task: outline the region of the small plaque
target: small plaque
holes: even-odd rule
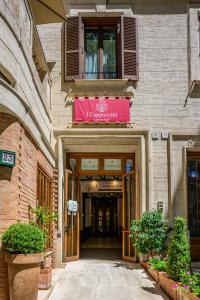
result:
[[[162,139],[168,139],[169,137],[169,132],[165,131],[167,132],[162,132]]]
[[[98,170],[99,166],[99,161],[98,159],[88,158],[82,158],[81,161],[81,170],[88,170],[86,171],[92,170],[90,171]]]
[[[69,200],[68,203],[68,210],[71,212],[77,212],[78,208],[78,204],[77,201],[71,200]]]
[[[16,158],[16,153],[14,152],[9,151],[5,150],[0,150],[0,165],[4,166],[13,167],[15,166]]]
[[[157,131],[153,131],[155,132],[152,132],[152,139],[160,139],[161,136],[161,132]]]
[[[108,171],[110,170],[121,171],[121,159],[104,159],[104,170]]]

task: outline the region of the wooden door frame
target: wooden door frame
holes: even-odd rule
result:
[[[137,173],[135,170],[124,174],[123,173],[122,180],[122,192],[123,196],[122,201],[122,259],[126,261],[135,262],[137,261],[137,256],[134,249],[134,257],[126,256],[125,253],[124,245],[125,241],[125,234],[130,233],[130,231],[127,232],[127,228],[125,228],[125,177],[134,175],[133,176],[134,192],[134,204],[133,204],[135,208],[134,213],[134,219],[138,218],[137,217],[138,206],[137,203],[137,187],[136,189],[137,181]],[[129,248],[130,246],[131,240],[129,240]]]
[[[66,201],[68,190],[66,187],[67,183],[67,179],[66,172],[70,173],[77,178],[78,186],[78,197],[77,226],[78,233],[77,234],[78,242],[77,240],[78,254],[79,255],[70,257],[66,259],[66,241],[64,244],[64,258],[66,262],[74,261],[79,259],[80,253],[80,211],[81,207],[80,182],[80,175],[86,175],[90,176],[95,175],[122,176],[122,183],[123,183],[123,178],[128,175],[135,174],[135,182],[137,182],[137,176],[135,164],[135,153],[98,153],[92,152],[94,153],[66,153],[66,159],[72,158],[76,158],[78,163],[77,170],[74,174],[70,169],[65,169],[65,189],[64,214],[63,231],[65,235],[65,225],[66,219],[65,215],[67,214],[66,205]],[[102,162],[104,158],[111,158],[115,159],[120,158],[122,159],[122,171],[103,171],[103,167]],[[81,171],[81,166],[80,164],[81,158],[99,158],[100,165],[98,171]],[[127,159],[132,159],[133,165],[133,171],[129,172],[130,173],[125,173],[124,168],[125,170],[125,163]],[[123,225],[124,211],[124,183],[122,185],[122,215],[121,219]],[[137,257],[132,258],[124,256],[124,260],[135,262]],[[135,196],[135,213],[137,210],[136,185],[134,190]],[[123,255],[123,250],[124,238],[123,227],[122,229],[122,257]],[[67,164],[66,167],[70,167]],[[64,240],[65,241],[65,237]]]
[[[67,262],[75,261],[79,259],[80,255],[80,185],[79,176],[73,174],[73,173],[71,170],[65,169],[65,180],[64,199],[64,210],[63,223],[63,227],[64,239],[63,237],[64,245],[63,249],[64,253],[64,261]],[[68,257],[66,256],[67,252],[67,236],[65,228],[67,223],[68,217],[67,211],[67,207],[68,191],[69,191],[68,187],[68,183],[69,173],[72,177],[72,198],[73,200],[74,190],[74,184],[75,184],[74,180],[78,181],[77,182],[77,184],[78,192],[77,190],[78,196],[78,200],[77,198],[78,203],[77,218],[77,255],[75,256],[70,256]],[[73,244],[73,232],[72,234],[72,246]],[[72,227],[73,225],[73,217],[72,219]]]

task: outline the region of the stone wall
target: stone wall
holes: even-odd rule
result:
[[[146,0],[136,0],[133,5],[131,1],[126,1],[126,5],[115,4],[111,1],[109,6],[103,5],[103,13],[122,12],[128,15],[135,15],[138,19],[139,82],[135,85],[127,87],[100,82],[80,84],[80,82],[63,84],[63,34],[61,24],[41,25],[38,29],[47,60],[55,64],[51,73],[53,79],[52,90],[52,107],[53,129],[58,132],[65,132],[72,122],[72,105],[66,102],[66,98],[70,93],[79,94],[89,93],[94,94],[106,91],[111,95],[117,91],[120,95],[125,90],[134,92],[133,104],[131,108],[131,121],[135,132],[147,131],[151,133],[155,132],[170,133],[168,137],[163,139],[160,134],[159,139],[153,139],[149,148],[146,144],[151,159],[148,163],[152,170],[151,179],[148,178],[151,183],[151,200],[150,208],[158,206],[159,202],[163,203],[166,214],[168,213],[168,206],[174,198],[173,210],[175,215],[186,213],[185,208],[179,208],[183,196],[183,189],[187,189],[183,183],[183,170],[177,167],[178,161],[182,162],[182,148],[188,145],[188,139],[190,135],[199,135],[200,123],[200,101],[199,96],[188,99],[188,104],[184,107],[185,102],[192,79],[197,79],[198,67],[198,43],[199,39],[198,24],[198,14],[199,4],[189,4],[187,0],[181,1],[177,0],[173,1],[154,0],[150,3]],[[82,5],[77,5],[71,1],[68,11],[69,15],[85,14],[89,13],[94,15],[98,8],[96,5],[88,4],[86,0]],[[181,145],[173,137],[170,143],[170,138],[173,134],[180,135],[186,134]],[[179,158],[170,161],[170,154],[179,146],[178,152]],[[174,187],[177,180],[182,188]]]

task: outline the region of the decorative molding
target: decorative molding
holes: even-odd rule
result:
[[[119,16],[123,14],[127,16],[133,16],[133,13],[131,5],[113,5],[99,4],[96,4],[92,5],[69,5],[68,14],[70,16],[76,16],[80,15],[87,16],[101,16],[102,13],[102,16],[107,17],[117,15]]]

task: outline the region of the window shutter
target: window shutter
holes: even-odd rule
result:
[[[122,29],[122,20],[120,17],[117,24],[117,77],[118,79],[122,79],[123,78],[122,73],[122,36],[123,38]]]
[[[83,58],[82,58],[84,54],[84,29],[81,16],[77,16],[79,17],[69,17],[65,23],[65,63],[65,68],[64,66],[65,72],[65,81],[71,80],[74,79],[81,79],[83,76]]]
[[[121,41],[122,51],[122,78],[125,78],[134,80],[138,80],[138,47],[137,42],[138,44],[137,35],[137,20],[135,17],[131,17],[121,16],[121,37],[122,43]]]

